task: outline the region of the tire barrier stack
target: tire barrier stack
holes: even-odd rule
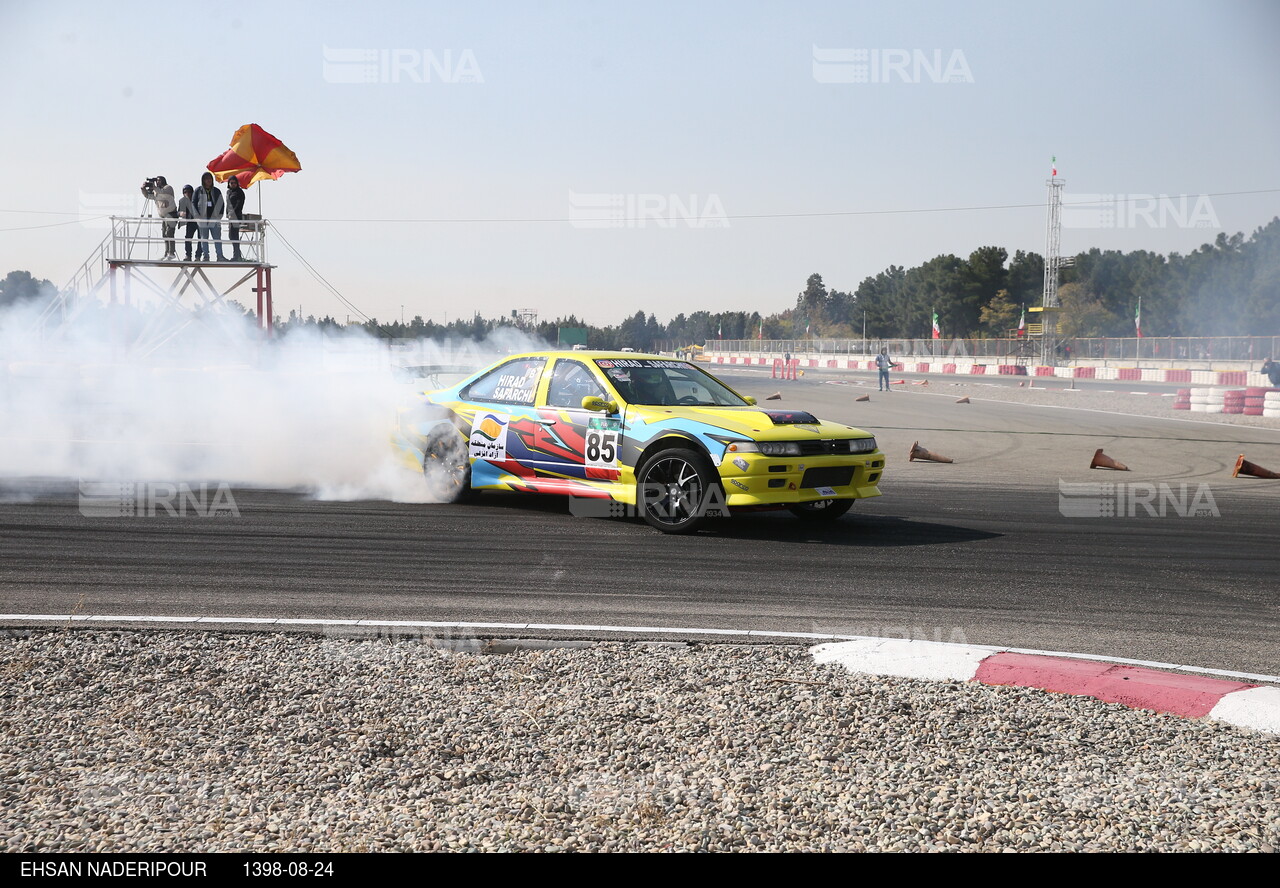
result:
[[[1227,387],[1208,387],[1203,388],[1179,389],[1172,405],[1172,409],[1206,413],[1215,413],[1280,418],[1280,388],[1252,387],[1238,389]]]
[[[1265,392],[1263,399],[1262,416],[1269,418],[1280,418],[1280,389],[1270,389]]]
[[[1225,388],[1214,387],[1212,388],[1194,388],[1190,390],[1190,410],[1193,412],[1219,414],[1223,413],[1225,409]]]
[[[1244,390],[1243,415],[1259,416],[1263,416],[1264,406],[1264,396],[1270,389],[1259,387],[1251,387]]]

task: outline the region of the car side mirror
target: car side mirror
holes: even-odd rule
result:
[[[618,405],[616,401],[607,401],[597,396],[587,396],[583,398],[581,403],[582,409],[595,412],[605,412],[611,414],[618,412]]]
[[[758,403],[756,398],[752,396],[744,396],[744,401],[749,405],[754,406]]]

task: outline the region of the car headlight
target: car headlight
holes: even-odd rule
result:
[[[869,453],[874,451],[878,448],[874,437],[854,439],[849,440],[849,449],[851,453]]]
[[[742,441],[729,444],[728,451],[740,453],[745,452],[757,452],[767,456],[800,456],[800,444],[796,442],[758,442]]]

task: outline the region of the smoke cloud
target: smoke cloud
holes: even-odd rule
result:
[[[322,499],[380,499],[421,503],[435,498],[419,472],[398,456],[391,439],[403,410],[421,402],[407,367],[441,364],[476,369],[505,354],[547,346],[515,329],[500,330],[482,342],[456,341],[444,344],[381,340],[359,329],[322,332],[315,328],[296,328],[277,340],[266,342],[249,320],[223,314],[164,318],[159,309],[110,312],[99,304],[81,312],[75,323],[42,325],[38,303],[0,309],[0,472],[9,502],[22,501],[41,479],[147,481],[226,482],[240,486],[302,490]]]

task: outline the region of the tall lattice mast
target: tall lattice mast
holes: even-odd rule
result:
[[[1066,180],[1057,176],[1056,155],[1053,160],[1051,178],[1047,181],[1048,197],[1047,236],[1044,260],[1044,275],[1042,313],[1041,359],[1044,366],[1056,366],[1058,292],[1059,272],[1064,263],[1060,253],[1062,192]]]

